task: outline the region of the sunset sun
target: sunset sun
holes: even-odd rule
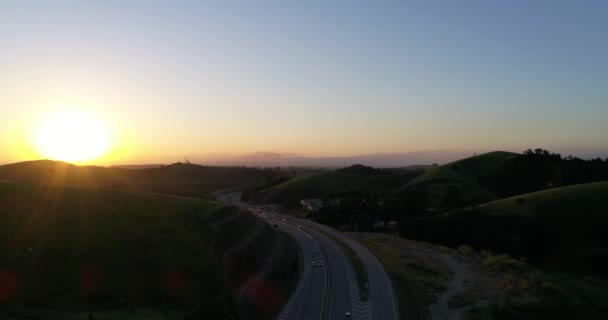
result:
[[[62,111],[51,115],[44,119],[35,130],[34,141],[35,148],[39,155],[45,158],[70,162],[83,162],[95,160],[101,158],[109,152],[112,146],[112,140],[107,126],[100,118],[88,113],[80,111]]]

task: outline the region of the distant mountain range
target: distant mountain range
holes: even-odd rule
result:
[[[294,154],[271,152],[260,152],[236,155],[217,154],[211,155],[188,155],[188,159],[193,163],[218,166],[233,166],[286,167],[313,167],[340,168],[358,164],[380,168],[399,168],[420,165],[427,166],[434,163],[445,164],[453,161],[488,152],[493,150],[460,151],[444,150],[436,150],[434,151],[419,151],[400,153],[378,153],[347,156],[322,157],[306,156]],[[605,159],[608,155],[608,149],[570,148],[554,150],[565,156],[572,155],[585,159],[589,159],[599,157]],[[506,150],[520,153],[525,150]]]
[[[285,167],[311,167],[340,168],[358,164],[380,168],[396,168],[420,165],[425,166],[435,163],[445,163],[473,155],[471,152],[457,151],[417,151],[419,152],[401,153],[380,153],[349,156],[320,157],[316,157],[270,152],[260,152],[248,154],[236,155],[194,155],[188,157],[191,162],[196,163],[209,165],[234,166]]]
[[[479,154],[488,152],[493,150],[458,151],[448,150],[431,150],[427,151],[420,151],[397,153],[377,153],[347,156],[308,156],[294,153],[260,152],[237,154],[200,154],[186,154],[186,160],[183,155],[166,156],[161,159],[154,159],[155,164],[141,164],[148,162],[144,159],[139,163],[132,160],[125,163],[116,163],[110,167],[130,169],[143,169],[156,168],[173,163],[189,161],[194,164],[213,166],[280,167],[342,168],[357,164],[381,168],[400,168],[416,166],[425,167],[435,163],[440,165]],[[605,159],[608,155],[608,148],[563,148],[550,150],[559,153],[564,156],[571,155],[584,159],[600,158]],[[519,150],[513,149],[503,149],[510,152],[522,153],[524,149]]]

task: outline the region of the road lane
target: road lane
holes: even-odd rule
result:
[[[344,319],[346,311],[352,313],[354,319],[369,319],[369,310],[358,301],[358,294],[355,274],[348,258],[336,243],[318,230],[317,226],[306,221],[279,214],[276,206],[268,205],[254,205],[240,201],[240,194],[218,194],[218,201],[239,206],[263,217],[269,222],[292,236],[300,248],[303,260],[302,276],[294,292],[277,318],[282,319],[305,319],[309,320],[324,319]],[[317,263],[323,260],[325,267],[311,266],[313,260]]]
[[[369,299],[371,306],[371,320],[389,320],[398,319],[398,312],[390,280],[379,260],[366,248],[357,242],[356,240],[345,234],[323,225],[308,221],[300,220],[302,224],[321,230],[330,234],[346,244],[354,250],[360,258],[368,273],[369,287]]]
[[[326,267],[328,267],[331,273],[331,281],[330,304],[328,308],[329,319],[343,319],[346,312],[352,312],[352,305],[350,280],[353,272],[346,256],[329,238],[312,228],[302,227],[316,239],[325,252],[327,259],[325,262]]]
[[[320,250],[319,245],[314,238],[304,232],[296,227],[289,224],[278,221],[275,223],[284,231],[290,234],[299,246],[302,253],[303,262],[301,278],[295,291],[279,315],[278,319],[321,319],[322,316],[327,287],[326,280],[327,275],[324,268],[312,267],[312,258],[314,253]]]

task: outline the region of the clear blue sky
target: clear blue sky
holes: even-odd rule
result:
[[[537,146],[549,148],[608,148],[608,1],[97,1],[1,1],[0,6],[0,132],[0,160],[19,160],[26,157],[18,137],[25,136],[37,116],[65,107],[90,109],[102,115],[129,147],[119,160],[145,161],[171,154],[240,153],[259,151],[292,152],[309,155],[341,155],[380,152],[404,152],[420,150],[520,150]]]

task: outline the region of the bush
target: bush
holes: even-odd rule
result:
[[[465,256],[469,256],[470,257],[474,255],[475,253],[474,249],[471,247],[467,245],[462,245],[458,247],[457,251],[461,254]]]

